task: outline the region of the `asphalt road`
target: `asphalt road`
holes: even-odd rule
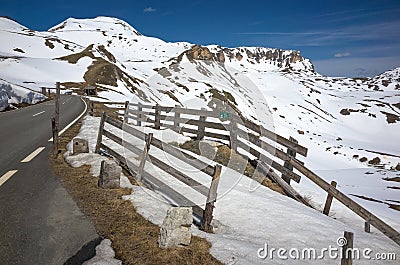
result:
[[[51,128],[51,118],[54,114],[54,100],[9,112],[0,113],[0,264],[4,265],[13,264],[62,264],[81,249],[85,244],[98,238],[93,226],[85,216],[81,213],[69,194],[63,187],[59,179],[51,171],[48,160],[52,144],[48,140],[52,137]],[[60,130],[66,126],[83,112],[85,106],[82,100],[76,96],[62,96],[60,100]]]

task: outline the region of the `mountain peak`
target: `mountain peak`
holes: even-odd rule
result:
[[[23,26],[13,19],[7,16],[0,16],[0,28],[3,29],[12,29],[14,30],[19,29],[19,30],[23,29],[27,30],[28,29],[24,26]]]
[[[67,19],[59,24],[53,27],[48,30],[50,32],[80,31],[91,31],[98,30],[117,33],[120,34],[126,34],[139,36],[143,35],[134,28],[129,24],[123,20],[117,18],[101,16],[97,16],[99,17],[80,19],[71,17]]]

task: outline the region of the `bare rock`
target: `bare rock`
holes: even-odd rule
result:
[[[347,109],[342,109],[340,112],[340,114],[345,115],[350,115],[350,111]]]
[[[186,52],[188,53],[186,53],[189,59],[200,60],[210,60],[213,58],[213,54],[211,53],[207,47],[205,47],[198,45],[193,45],[191,49]]]
[[[168,211],[166,216],[160,229],[160,234],[158,238],[158,243],[160,248],[168,248],[180,246],[185,246],[189,245],[191,240],[191,236],[190,227],[193,221],[192,211],[192,207],[171,207]]]
[[[376,157],[371,160],[367,162],[369,163],[367,164],[374,165],[378,165],[381,161],[379,157]]]
[[[98,185],[99,187],[111,189],[120,187],[120,178],[122,170],[122,168],[113,161],[102,161],[101,164],[100,174],[99,176]]]
[[[74,138],[73,141],[73,155],[79,154],[82,153],[89,153],[89,145],[87,140],[85,139],[78,138]]]

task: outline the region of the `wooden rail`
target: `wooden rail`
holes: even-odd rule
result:
[[[101,116],[103,112],[106,112],[107,114],[116,117],[123,116],[125,116],[118,113],[118,112],[123,110],[125,114],[128,105],[129,107],[129,103],[128,101],[124,102],[105,102],[89,101],[88,107],[90,116]],[[118,105],[118,107],[112,106],[112,107],[109,105]]]

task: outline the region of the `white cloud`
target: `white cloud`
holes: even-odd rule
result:
[[[352,54],[348,52],[344,52],[346,53],[338,53],[334,54],[334,57],[338,58],[350,56]]]
[[[148,7],[143,10],[145,13],[154,12],[156,11],[156,9],[152,7]]]

